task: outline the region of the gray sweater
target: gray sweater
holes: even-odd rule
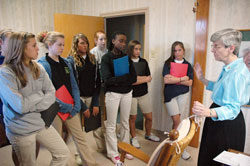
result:
[[[6,131],[18,136],[24,136],[32,134],[44,128],[45,124],[41,116],[40,112],[46,110],[49,106],[55,102],[55,89],[44,68],[39,64],[40,70],[40,75],[38,79],[34,80],[29,68],[25,67],[25,72],[27,76],[28,81],[26,87],[21,87],[21,84],[15,73],[8,67],[4,66],[0,68],[0,96],[3,102],[3,108],[4,122],[6,126]]]

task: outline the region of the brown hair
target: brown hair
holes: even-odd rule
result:
[[[17,76],[21,83],[22,87],[25,87],[27,83],[27,78],[26,74],[24,70],[24,66],[23,62],[24,58],[24,52],[26,48],[27,44],[31,38],[35,38],[35,35],[31,33],[25,32],[16,32],[12,34],[9,40],[8,49],[5,56],[4,65],[9,66],[14,72]],[[30,69],[32,73],[34,79],[38,79],[40,72],[39,68],[36,62],[30,61],[29,66]]]
[[[62,33],[53,31],[50,32],[46,31],[42,31],[44,32],[40,32],[37,36],[37,40],[42,43],[43,43],[46,48],[48,49],[48,45],[49,43],[54,44],[56,42],[58,37],[64,38],[64,35]]]
[[[184,43],[183,45],[183,43],[179,41],[176,41],[172,44],[171,49],[171,56],[164,62],[166,63],[168,67],[170,67],[170,63],[173,62],[174,62],[175,57],[174,52],[175,54],[175,47],[178,45],[182,48],[185,53]]]
[[[141,45],[139,41],[135,40],[131,40],[128,44],[127,51],[127,53],[129,57],[133,56],[134,47],[137,45]]]
[[[89,52],[89,43],[88,39],[84,34],[80,33],[78,34],[76,34],[73,38],[71,49],[70,53],[68,54],[71,56],[73,56],[75,62],[77,66],[78,66],[82,67],[83,65],[80,59],[80,55],[78,53],[78,47],[79,39],[80,39],[84,40],[87,44],[88,45],[87,54],[89,57],[91,63],[94,64],[96,63],[95,56]]]

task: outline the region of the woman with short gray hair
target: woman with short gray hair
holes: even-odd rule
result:
[[[249,101],[250,82],[249,71],[244,63],[243,58],[238,58],[237,56],[240,47],[242,36],[241,32],[233,29],[224,29],[213,34],[210,39],[213,43],[211,48],[215,58],[215,60],[223,62],[225,64],[217,81],[213,82],[205,79],[200,65],[196,64],[194,68],[197,78],[203,82],[206,86],[206,89],[213,91],[212,97],[213,103],[210,108],[206,108],[202,103],[195,101],[192,110],[195,115],[202,117],[206,117],[200,147],[198,162],[198,166],[216,166],[222,164],[214,161],[212,159],[225,150],[232,149],[244,152],[245,136],[245,121],[241,110],[241,106],[247,104]]]

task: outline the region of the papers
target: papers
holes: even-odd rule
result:
[[[215,161],[225,164],[233,166],[249,166],[250,161],[250,157],[243,154],[239,154],[231,152],[223,151],[223,152],[218,155],[218,156],[213,159]]]
[[[68,104],[72,104],[73,106],[74,102],[74,101],[72,97],[67,89],[65,85],[61,86],[58,90],[57,88],[56,94],[56,97],[63,102]],[[58,112],[58,116],[64,121],[70,116],[70,115],[71,114],[67,113]]]
[[[188,65],[189,64],[183,64],[171,62],[170,67],[170,75],[177,77],[183,77],[187,75]]]
[[[116,76],[121,76],[129,73],[129,63],[128,56],[126,56],[116,59],[113,60],[114,70],[115,77]]]

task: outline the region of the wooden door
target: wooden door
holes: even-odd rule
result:
[[[65,44],[64,51],[62,55],[62,57],[67,57],[70,51],[71,46],[73,37],[75,34],[82,33],[87,36],[90,44],[90,49],[94,47],[94,34],[96,31],[103,30],[104,32],[104,18],[102,17],[88,16],[81,15],[61,14],[54,14],[54,30],[63,33],[65,36]]]

